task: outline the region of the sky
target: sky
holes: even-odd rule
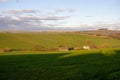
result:
[[[120,0],[0,0],[0,30],[95,30],[101,28],[107,28],[111,30],[120,30]]]

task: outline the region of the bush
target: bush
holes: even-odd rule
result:
[[[4,51],[1,47],[0,49],[0,53],[4,52]]]
[[[4,48],[4,50],[3,48],[4,52],[11,52],[13,50],[9,48]]]

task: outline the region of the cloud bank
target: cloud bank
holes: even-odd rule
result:
[[[69,19],[72,17],[69,15],[62,15],[62,16],[57,14],[64,13],[64,12],[71,13],[75,11],[76,10],[70,9],[58,9],[51,12],[47,12],[50,13],[52,14],[49,14],[45,15],[47,14],[43,15],[45,16],[41,15],[41,11],[40,10],[26,9],[23,9],[19,10],[10,10],[0,11],[0,30],[93,30],[101,28],[107,28],[113,30],[113,29],[116,30],[120,30],[120,22],[114,23],[101,23],[103,24],[99,23],[99,22],[92,25],[79,23],[80,24],[75,24],[79,26],[77,26],[73,25],[72,27],[66,26],[65,26],[68,22],[70,25]],[[7,0],[0,0],[3,1],[9,1]],[[92,17],[90,16],[85,16],[88,17]]]
[[[55,29],[51,26],[60,26],[59,21],[63,21],[70,18],[70,16],[65,16],[49,15],[42,16],[41,17],[40,12],[39,10],[26,9],[23,9],[19,10],[9,10],[1,11],[0,18],[0,30],[44,30]]]

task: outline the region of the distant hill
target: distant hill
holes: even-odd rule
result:
[[[30,32],[14,33],[8,32],[0,33],[0,48],[4,48],[21,49],[31,49],[36,46],[40,46],[41,48],[50,49],[57,48],[62,45],[64,46],[73,47],[81,47],[85,45],[90,45],[94,47],[104,48],[107,47],[111,48],[114,47],[120,47],[120,40],[110,37],[106,38],[107,37],[103,37],[92,35],[88,35],[88,33],[91,34],[96,34],[94,33],[99,34],[97,33],[104,34],[109,34],[109,32],[102,33],[104,32],[100,31],[86,31],[84,32],[77,33],[75,32]]]
[[[92,35],[101,36],[105,36],[112,37],[118,39],[120,39],[120,31],[110,30],[105,29],[107,28],[103,29],[105,28],[97,30],[85,31],[79,31],[82,33]]]

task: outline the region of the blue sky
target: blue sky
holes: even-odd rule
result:
[[[82,30],[93,29],[103,28],[103,27],[111,29],[115,29],[119,30],[120,28],[120,0],[0,0],[0,29],[2,30],[6,30],[13,29],[18,30],[16,29],[25,30],[30,29],[30,30],[34,29],[38,30],[39,29],[44,30],[49,29],[47,30],[52,29],[74,29],[78,30],[78,29]]]

